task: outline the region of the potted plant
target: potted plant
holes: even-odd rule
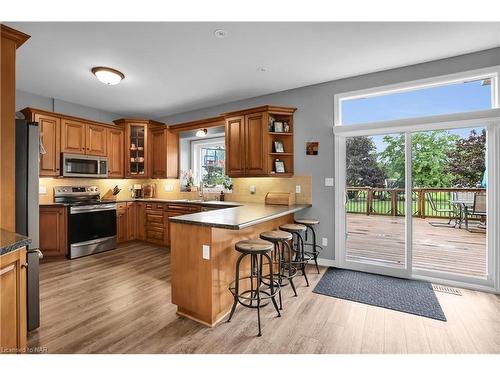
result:
[[[182,173],[182,178],[185,180],[186,184],[186,191],[189,192],[190,192],[194,184],[193,174],[191,169],[188,170],[183,172]]]

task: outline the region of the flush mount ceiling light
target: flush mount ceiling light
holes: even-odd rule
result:
[[[216,37],[221,39],[227,37],[228,33],[226,30],[220,29],[218,29],[214,31],[215,38]]]
[[[195,133],[196,137],[205,137],[207,134],[207,129],[200,129]]]
[[[124,74],[117,70],[112,68],[106,67],[95,67],[90,71],[96,76],[98,80],[105,84],[110,85],[115,85],[125,78]]]

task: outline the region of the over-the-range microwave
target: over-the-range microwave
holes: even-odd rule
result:
[[[104,178],[108,177],[108,158],[98,156],[86,155],[63,153],[62,156],[62,175],[65,177],[76,177],[99,178]]]

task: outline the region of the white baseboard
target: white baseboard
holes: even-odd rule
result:
[[[318,264],[321,266],[331,267],[332,266],[336,266],[335,261],[330,259],[318,258]]]

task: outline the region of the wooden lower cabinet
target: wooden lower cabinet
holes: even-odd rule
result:
[[[140,240],[145,240],[146,238],[145,225],[145,203],[143,202],[136,202],[136,231],[137,239]]]
[[[43,255],[44,259],[56,257],[65,257],[67,254],[67,207],[63,206],[40,206],[39,213],[40,222],[39,223],[39,235],[40,249]]]
[[[171,217],[183,215],[198,212],[199,212],[203,209],[200,206],[196,205],[169,204],[168,204],[166,207],[165,229],[166,233],[166,238],[165,240],[167,245],[170,246],[170,238],[171,240],[170,231],[170,222],[169,218]]]
[[[3,353],[11,353],[22,352],[26,347],[27,334],[26,277],[26,250],[24,247],[0,256],[0,308],[1,312],[0,317],[0,348]]]
[[[128,237],[127,234],[127,203],[118,203],[117,205],[116,216],[116,223],[117,227],[116,232],[117,243],[121,243],[126,242]]]
[[[126,219],[127,227],[127,240],[135,240],[137,236],[137,226],[136,211],[137,207],[135,202],[128,202],[127,205]]]

